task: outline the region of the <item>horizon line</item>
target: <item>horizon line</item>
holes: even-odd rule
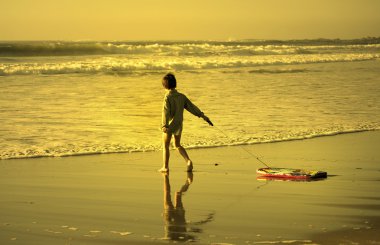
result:
[[[195,42],[199,41],[216,42],[228,42],[251,41],[293,41],[328,40],[339,40],[343,41],[358,40],[363,40],[380,39],[380,36],[362,36],[364,37],[352,38],[338,38],[340,37],[330,38],[323,37],[315,38],[286,38],[282,39],[270,38],[267,39],[263,38],[245,38],[237,39],[239,38],[216,39],[70,39],[11,39],[0,39],[0,42],[55,42],[53,41],[60,42],[182,42],[191,41]]]

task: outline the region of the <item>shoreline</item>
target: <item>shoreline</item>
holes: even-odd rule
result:
[[[237,147],[252,146],[264,144],[269,144],[282,143],[296,141],[301,141],[313,139],[318,138],[330,137],[349,134],[353,134],[380,131],[380,129],[356,129],[358,130],[353,130],[341,132],[337,132],[327,133],[319,135],[315,135],[302,137],[297,138],[283,139],[268,141],[248,143],[240,143],[229,145],[193,146],[184,147],[188,150],[197,150],[217,148],[232,147]],[[2,159],[0,157],[0,161],[15,160],[19,159],[22,160],[26,159],[43,158],[58,158],[75,157],[99,155],[116,154],[138,154],[150,152],[161,152],[162,149],[157,150],[153,149],[151,150],[135,150],[115,152],[88,152],[69,154],[65,154],[56,156],[52,155],[41,155],[31,156],[17,157],[13,157]],[[174,148],[170,149],[174,151]]]
[[[58,157],[0,160],[0,244],[119,244],[126,243],[157,244],[179,242],[194,242],[198,244],[346,244],[375,244],[380,242],[378,234],[380,227],[380,195],[378,191],[380,180],[380,153],[377,149],[380,142],[380,131],[373,131],[275,143],[195,149],[189,149],[188,152],[194,163],[195,171],[191,174],[185,173],[186,165],[177,152],[171,150],[170,174],[166,175],[155,172],[161,167],[161,152],[148,152],[128,154],[104,154],[75,157]],[[244,149],[254,153],[272,166],[323,170],[328,173],[328,179],[309,182],[258,180],[255,171],[261,165],[246,153]]]

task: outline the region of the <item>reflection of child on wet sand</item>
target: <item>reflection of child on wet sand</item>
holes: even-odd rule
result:
[[[174,75],[169,73],[163,78],[162,83],[167,92],[164,98],[162,117],[163,145],[163,167],[158,171],[163,172],[169,172],[169,160],[170,154],[169,150],[170,142],[173,135],[174,137],[174,143],[176,148],[185,160],[187,164],[187,171],[190,172],[193,170],[193,164],[188,155],[186,151],[181,145],[181,137],[183,125],[183,113],[184,109],[185,109],[194,115],[202,118],[212,126],[213,125],[209,118],[183,94],[178,92],[175,88],[176,88],[176,79]]]
[[[189,223],[187,223],[185,216],[185,211],[182,200],[182,196],[188,189],[193,180],[193,174],[190,172],[188,172],[186,182],[179,191],[175,192],[175,200],[174,205],[171,199],[171,189],[170,185],[169,176],[167,173],[164,173],[164,209],[165,231],[165,238],[175,241],[195,241],[196,237],[188,232],[200,233],[202,229],[196,228],[189,228]],[[196,223],[191,223],[194,225],[200,225],[209,222],[213,219],[213,214],[210,214],[207,219]]]
[[[168,238],[172,240],[180,240],[180,238],[187,240],[192,240],[195,238],[185,233],[187,232],[185,212],[182,201],[182,189],[185,191],[187,190],[192,181],[192,175],[190,172],[185,184],[182,188],[181,191],[175,193],[175,201],[174,206],[171,199],[171,191],[169,179],[169,175],[165,174],[164,179],[164,209],[165,231],[165,238]]]

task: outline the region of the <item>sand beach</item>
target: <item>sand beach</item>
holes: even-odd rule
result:
[[[144,244],[190,242],[197,244],[379,244],[380,204],[379,184],[380,178],[379,158],[380,131],[365,132],[313,138],[313,139],[254,145],[197,149],[189,150],[195,164],[195,171],[191,174],[186,173],[183,160],[173,151],[169,176],[155,171],[161,166],[161,152],[147,152],[66,157],[2,160],[0,164],[0,244]],[[306,182],[292,181],[257,180],[255,170],[261,165],[241,148],[243,148],[259,156],[271,166],[325,170],[329,177],[323,180]]]

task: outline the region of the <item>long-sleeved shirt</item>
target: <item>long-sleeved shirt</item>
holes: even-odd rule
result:
[[[183,125],[183,113],[184,109],[185,109],[197,117],[201,117],[205,114],[187,98],[184,94],[180,93],[175,89],[172,89],[166,93],[164,99],[162,113],[162,128],[165,127],[168,129],[168,133],[173,133],[171,134],[177,135],[181,134]]]

